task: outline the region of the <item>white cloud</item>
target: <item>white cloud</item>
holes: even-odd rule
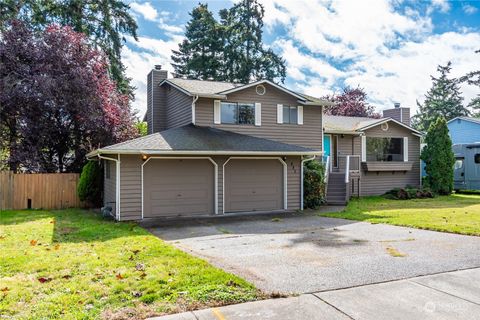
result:
[[[394,101],[416,110],[416,100],[422,100],[424,94],[431,86],[430,75],[435,75],[437,66],[451,60],[453,64],[452,75],[458,77],[474,69],[478,69],[478,54],[474,53],[480,42],[480,34],[470,30],[434,35],[432,22],[429,15],[410,7],[405,7],[403,11],[396,7],[397,2],[385,0],[371,0],[367,5],[360,1],[311,1],[265,0],[266,11],[265,22],[270,29],[278,25],[289,31],[286,38],[275,41],[276,48],[286,60],[289,79],[287,84],[312,95],[321,96],[328,92],[337,91],[339,86],[346,85],[363,87],[378,110],[390,107]],[[450,10],[449,3],[441,1],[432,1],[431,6],[443,12]],[[462,87],[467,101],[475,95],[473,87]]]
[[[463,11],[467,14],[470,15],[476,13],[478,10],[479,9],[471,5],[467,4],[466,4],[462,6]]]
[[[450,9],[451,8],[449,3],[448,0],[432,0],[427,12],[429,14],[435,10],[437,9],[441,12],[443,13],[447,13]]]
[[[126,72],[128,77],[132,78],[132,85],[136,87],[135,94],[135,100],[132,108],[138,111],[138,116],[142,118],[147,109],[147,75],[154,65],[161,64],[163,69],[173,72],[173,68],[170,63],[171,50],[178,50],[178,43],[184,38],[180,36],[176,36],[167,41],[145,37],[140,37],[138,42],[129,37],[127,39],[128,46],[125,46],[122,51],[122,60],[126,67]]]
[[[131,9],[135,12],[142,15],[144,19],[151,21],[155,21],[158,15],[158,11],[152,6],[150,2],[140,3],[134,2],[130,4]]]

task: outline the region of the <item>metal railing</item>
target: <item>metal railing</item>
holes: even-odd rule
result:
[[[328,184],[329,174],[331,171],[331,165],[330,156],[326,156],[326,158],[324,162],[325,163],[325,167],[324,180],[325,184]]]

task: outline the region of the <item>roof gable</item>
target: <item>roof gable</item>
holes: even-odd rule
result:
[[[333,116],[326,115],[324,117],[324,124],[325,132],[330,133],[358,134],[364,131],[382,124],[388,122],[393,122],[411,131],[417,135],[421,135],[423,133],[407,125],[392,118],[384,118],[378,119],[362,117]]]
[[[480,118],[466,117],[455,117],[447,122],[447,124],[451,123],[457,120],[465,121],[480,125]]]
[[[267,84],[281,91],[298,99],[300,103],[308,105],[328,106],[332,104],[331,102],[306,95],[295,92],[273,82],[268,80],[261,80],[247,84],[226,82],[205,80],[198,80],[178,78],[174,78],[172,79],[164,79],[159,85],[169,84],[186,94],[190,96],[195,96],[224,99],[229,94],[243,90],[261,84]]]

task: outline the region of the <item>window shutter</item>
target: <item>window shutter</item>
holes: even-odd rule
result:
[[[221,122],[221,104],[220,100],[214,100],[214,123],[216,124],[220,124]]]
[[[404,157],[404,162],[408,162],[409,161],[408,158],[409,158],[408,151],[408,137],[404,137],[403,139],[404,139],[403,149]]]
[[[255,103],[255,125],[257,126],[261,126],[261,103]]]
[[[362,162],[366,162],[366,136],[364,135],[362,136],[361,137],[361,160]]]
[[[303,106],[297,106],[297,122],[299,125],[303,125]]]
[[[281,104],[277,104],[277,122],[278,124],[282,124],[283,122],[283,105]]]

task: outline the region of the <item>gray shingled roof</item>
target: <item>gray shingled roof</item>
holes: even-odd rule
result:
[[[225,92],[232,89],[239,88],[243,86],[251,85],[254,83],[246,84],[204,80],[200,80],[177,78],[172,78],[170,79],[166,79],[166,81],[176,86],[193,95],[209,95],[207,96],[216,95],[223,96]],[[274,84],[280,87],[286,91],[298,96],[303,99],[308,103],[323,105],[327,105],[331,103],[331,102],[318,98],[313,97],[305,94],[295,92],[280,85]],[[258,81],[259,84],[264,81]]]
[[[194,152],[215,153],[224,152],[225,155],[231,152],[251,152],[256,153],[269,152],[304,154],[320,154],[318,150],[310,149],[295,145],[287,144],[270,140],[213,128],[197,126],[191,124],[181,127],[167,130],[99,149],[96,153],[139,153],[160,152],[165,153],[183,151]]]
[[[324,120],[323,118],[324,124],[325,132],[354,132],[362,128],[375,123],[386,119],[376,119],[364,117],[356,117],[338,116],[324,115]]]
[[[194,94],[218,94],[223,91],[229,90],[238,87],[242,86],[245,84],[238,83],[234,83],[214,81],[200,80],[196,80],[177,78],[167,79],[170,82],[174,84],[188,92]]]

